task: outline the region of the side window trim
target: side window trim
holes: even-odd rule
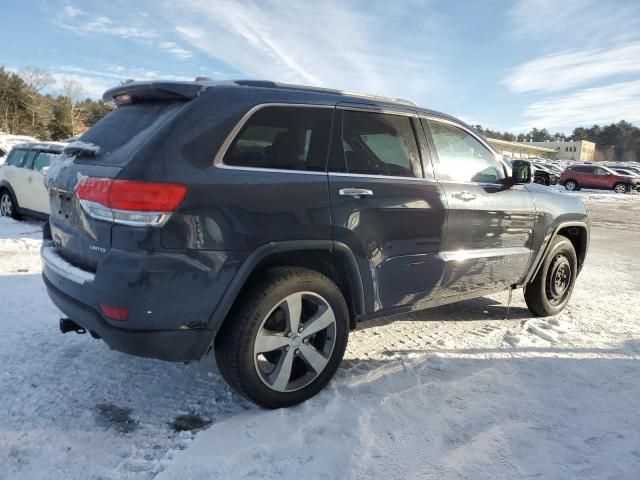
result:
[[[495,151],[488,145],[488,143],[478,136],[477,133],[466,127],[456,122],[435,116],[421,115],[419,117],[425,133],[432,157],[430,158],[434,159],[433,166],[434,176],[435,180],[441,183],[454,183],[474,185],[501,186],[501,183],[494,183],[466,181],[458,181],[442,179],[439,179],[436,174],[435,161],[439,162],[439,158],[431,132],[427,120],[448,125],[461,129],[477,141],[490,152],[495,159]],[[496,158],[496,162],[505,169],[505,164],[502,161]],[[504,174],[508,173],[506,169]]]
[[[333,172],[329,170],[329,175],[342,176],[354,176],[368,178],[379,178],[409,180],[433,180],[433,178],[426,178],[426,174],[421,143],[419,137],[415,124],[415,120],[419,116],[414,112],[409,110],[381,108],[368,108],[365,106],[360,107],[352,104],[339,104],[336,105],[336,112],[340,114],[333,117],[338,117],[339,121],[334,121],[335,126],[331,133],[337,137],[335,144],[332,141],[332,149],[329,155],[334,155],[339,154],[333,150],[340,144],[340,153],[342,153],[342,138],[344,118],[344,111],[351,111],[378,114],[396,115],[408,118],[410,121],[411,130],[413,135],[420,162],[420,176],[402,176],[355,173],[351,172]],[[343,159],[345,154],[342,154]]]
[[[214,157],[213,166],[218,168],[238,170],[302,174],[327,176],[327,171],[316,171],[254,167],[231,165],[225,164],[223,160],[229,149],[246,124],[256,112],[264,108],[273,107],[310,108],[336,109],[335,104],[315,104],[297,103],[275,102],[267,102],[258,104],[249,109],[235,125],[226,137],[221,146]]]

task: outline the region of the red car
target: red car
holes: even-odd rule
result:
[[[613,190],[618,193],[625,193],[638,188],[638,180],[630,176],[619,174],[608,168],[600,166],[588,165],[571,165],[564,170],[560,177],[559,184],[565,186],[566,189],[571,191],[578,190],[582,188]]]

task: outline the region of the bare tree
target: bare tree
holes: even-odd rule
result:
[[[52,75],[45,70],[33,67],[26,67],[17,72],[28,87],[24,101],[24,106],[31,116],[32,126],[35,128],[38,119],[44,124],[48,123],[50,119],[48,113],[50,113],[50,109],[45,98],[41,95],[41,91],[48,86],[53,84],[55,80]]]
[[[67,99],[70,125],[72,133],[72,137],[76,135],[78,124],[84,120],[85,112],[82,108],[78,107],[78,101],[83,91],[81,85],[76,80],[70,79],[65,79],[63,82],[63,89],[64,97]]]

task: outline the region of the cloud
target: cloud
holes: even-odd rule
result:
[[[56,83],[49,89],[58,94],[62,94],[63,85],[66,80],[72,80],[76,82],[80,85],[81,89],[79,96],[80,100],[87,97],[96,98],[101,98],[104,91],[114,86],[113,82],[93,76],[74,74],[59,72],[53,72],[52,75]]]
[[[135,20],[128,18],[124,20],[120,19],[114,21],[111,17],[104,15],[91,15],[68,4],[54,22],[57,27],[83,36],[106,35],[127,39],[132,39],[143,42],[150,46],[157,47],[164,51],[181,60],[186,60],[192,57],[192,53],[179,45],[175,42],[167,40],[150,24],[149,16],[141,15]]]
[[[589,48],[629,41],[637,38],[640,27],[640,2],[634,1],[623,2],[617,1],[585,0],[518,0],[508,12],[511,28],[515,36],[521,38],[534,38],[543,41],[547,44],[559,42],[565,45],[574,45]]]
[[[165,13],[175,19],[179,10],[180,18],[176,31],[184,42],[250,76],[295,83],[300,83],[387,95],[422,97],[438,82],[440,72],[425,48],[416,48],[422,41],[426,45],[441,33],[439,24],[430,16],[416,17],[416,4],[367,4],[366,10],[351,2],[302,2],[291,0],[281,0],[258,3],[250,1],[239,2],[224,0],[202,2],[198,0],[186,0],[173,9],[170,5]],[[410,22],[412,29],[404,28]]]
[[[621,82],[606,86],[583,89],[566,96],[549,98],[530,104],[525,111],[528,122],[527,127],[567,128],[582,125],[600,124],[616,122],[622,119],[632,122],[640,122],[640,80]]]
[[[640,73],[640,41],[623,44],[614,48],[596,50],[594,49],[560,53],[548,55],[522,64],[509,73],[503,82],[510,90],[518,93],[540,91],[555,92],[579,86],[611,76],[629,74]]]
[[[169,41],[165,41],[158,44],[159,48],[171,54],[180,59],[186,60],[192,57],[192,53],[189,51],[181,47],[177,44]]]
[[[62,22],[57,25],[62,28],[78,34],[85,35],[105,34],[124,38],[153,39],[157,38],[157,32],[146,28],[122,25],[121,22],[115,22],[110,18],[106,16],[98,16],[98,17],[80,22],[75,20],[73,23]]]
[[[68,17],[73,18],[83,14],[85,13],[82,10],[77,8],[70,5],[66,5],[63,9],[64,14]]]

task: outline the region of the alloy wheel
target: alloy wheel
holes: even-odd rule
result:
[[[12,216],[13,210],[13,205],[11,197],[8,193],[4,192],[0,198],[0,216]]]
[[[576,189],[576,184],[575,182],[570,180],[565,183],[565,186],[566,190],[573,191]]]
[[[296,292],[279,301],[262,321],[254,342],[253,356],[255,368],[262,382],[271,389],[278,392],[291,392],[303,388],[311,383],[323,372],[331,357],[336,341],[336,320],[334,312],[328,302],[321,296],[312,292]]]
[[[627,189],[625,185],[623,184],[618,184],[614,187],[614,191],[617,193],[626,193]]]

